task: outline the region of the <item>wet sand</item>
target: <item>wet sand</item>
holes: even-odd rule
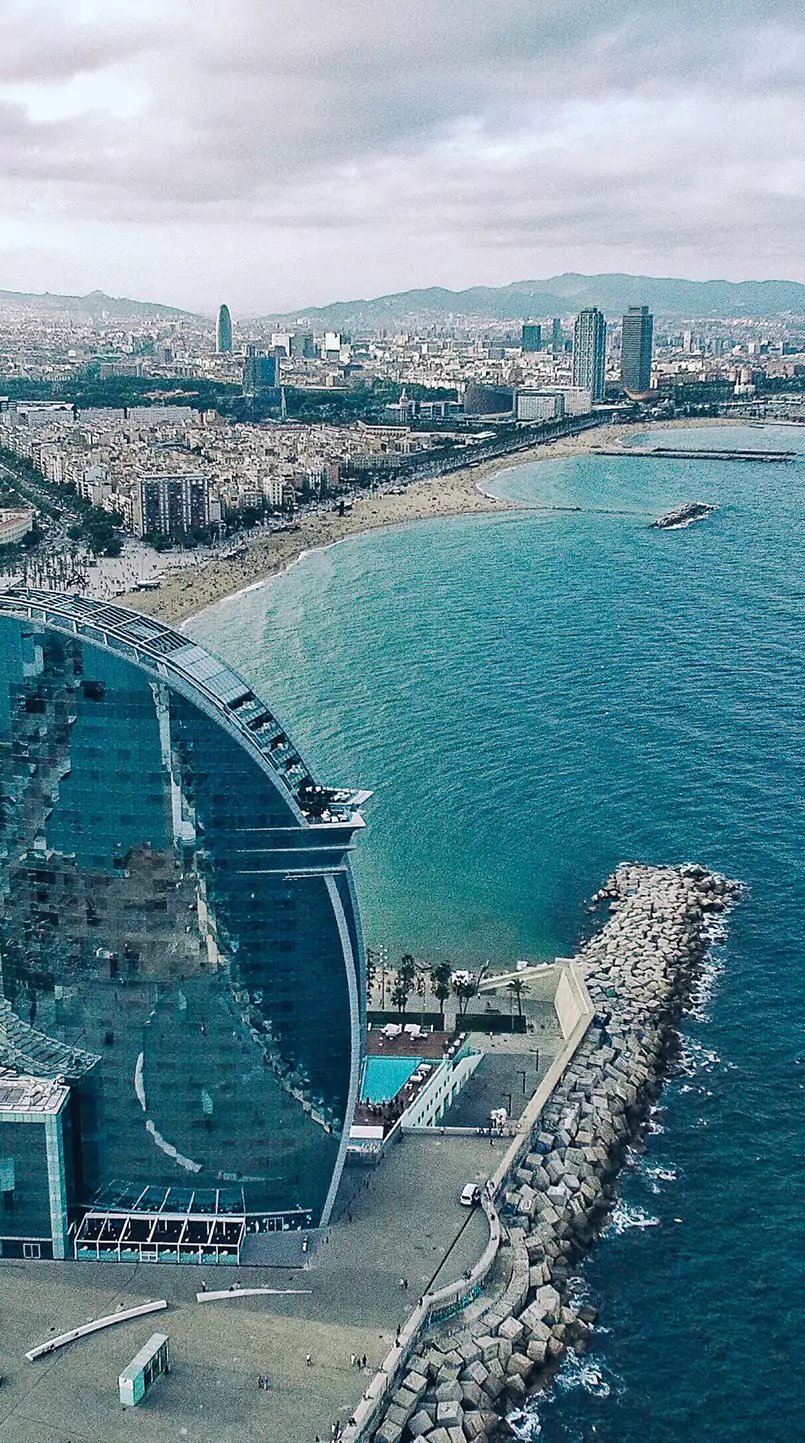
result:
[[[401,494],[355,493],[353,510],[341,517],[335,511],[303,518],[299,530],[245,539],[243,554],[164,571],[157,588],[143,592],[133,591],[119,598],[122,603],[176,625],[226,597],[252,587],[287,569],[305,552],[334,544],[352,535],[422,520],[519,510],[518,504],[498,499],[486,491],[491,479],[510,467],[589,453],[599,448],[622,444],[628,437],[650,429],[696,425],[696,420],[679,422],[624,424],[594,428],[577,436],[544,442],[532,449],[432,479],[407,484]],[[700,424],[717,425],[718,420],[708,419]]]

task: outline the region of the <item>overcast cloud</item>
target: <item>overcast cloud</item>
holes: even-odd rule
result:
[[[5,0],[0,55],[0,288],[81,292],[94,288],[208,310],[225,297],[236,312],[282,309],[423,285],[497,284],[569,270],[623,270],[702,277],[805,279],[805,10],[788,0],[439,0],[72,0]]]

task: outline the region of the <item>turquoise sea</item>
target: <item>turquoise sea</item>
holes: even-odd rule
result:
[[[620,1202],[606,1235],[580,1268],[579,1286],[602,1310],[590,1354],[564,1368],[549,1400],[533,1403],[529,1435],[558,1443],[776,1443],[805,1437],[805,1267],[802,1145],[805,1102],[805,869],[803,862],[805,775],[805,432],[787,428],[720,428],[655,433],[648,443],[797,449],[802,458],[788,466],[584,456],[527,464],[501,473],[491,488],[528,506],[580,506],[580,511],[539,510],[424,523],[357,538],[305,558],[281,578],[203,613],[188,629],[242,670],[278,711],[323,781],[374,788],[355,862],[367,940],[401,953],[471,962],[568,954],[585,931],[585,900],[620,859],[704,862],[746,882],[747,892],[715,949],[697,1003],[683,1023],[681,1060],[653,1122],[647,1149],[623,1175]],[[653,532],[647,522],[673,505],[691,499],[715,502],[719,510],[685,531]]]

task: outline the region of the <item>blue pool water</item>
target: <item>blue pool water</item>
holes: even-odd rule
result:
[[[419,1066],[421,1059],[409,1057],[382,1057],[374,1055],[365,1059],[361,1091],[361,1100],[370,1103],[379,1103],[394,1098]]]
[[[683,1022],[681,1066],[666,1088],[646,1151],[622,1177],[620,1202],[608,1232],[581,1266],[578,1285],[602,1310],[590,1355],[563,1368],[550,1400],[529,1405],[542,1443],[776,1443],[805,1437],[801,1342],[805,1329],[805,1251],[802,1244],[802,1119],[805,1108],[805,707],[805,459],[783,466],[587,456],[525,465],[503,473],[495,487],[525,504],[581,505],[581,512],[534,511],[431,522],[358,538],[310,556],[273,584],[207,611],[190,630],[241,668],[277,709],[323,780],[375,789],[354,857],[368,943],[432,960],[532,959],[571,952],[586,926],[585,901],[619,860],[701,861],[747,883],[695,1009]],[[803,431],[719,428],[656,436],[659,443],[805,449]],[[648,520],[684,500],[715,502],[720,509],[684,532],[652,532]]]

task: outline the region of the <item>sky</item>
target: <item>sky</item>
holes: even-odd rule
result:
[[[0,288],[75,293],[94,289],[207,311],[226,299],[235,315],[256,314],[429,285],[495,285],[570,271],[619,271],[704,278],[805,280],[805,7],[797,0],[398,0],[3,0],[0,81]]]

